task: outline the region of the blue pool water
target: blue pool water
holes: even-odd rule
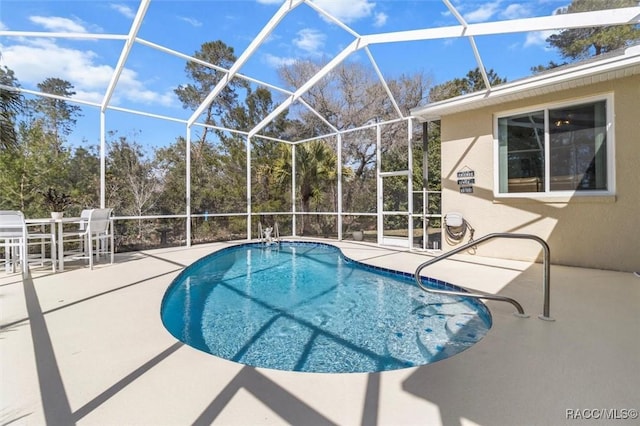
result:
[[[265,246],[253,243],[223,249],[199,260],[187,268],[174,280],[164,297],[161,310],[162,321],[171,334],[184,343],[211,354],[247,365],[283,370],[313,372],[372,372],[398,369],[425,364],[446,358],[466,349],[482,338],[491,326],[491,317],[485,305],[473,299],[427,293],[419,289],[411,275],[368,266],[346,258],[336,247],[319,243],[284,242],[279,245]],[[441,282],[429,282],[433,286],[450,289],[454,286]]]

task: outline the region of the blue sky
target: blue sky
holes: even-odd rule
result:
[[[139,6],[139,1],[75,0],[32,1],[28,0],[3,0],[0,4],[0,64],[13,69],[23,88],[37,90],[37,84],[48,77],[59,77],[72,83],[78,99],[100,103],[113,73],[124,44],[122,40],[71,39],[46,37],[16,37],[13,31],[30,31],[67,32],[126,35]],[[237,56],[242,53],[278,9],[283,0],[202,0],[196,1],[152,0],[137,37],[188,55],[194,54],[205,41],[220,40],[233,47]],[[342,28],[328,21],[304,3],[287,16],[239,72],[280,87],[276,68],[297,58],[317,60],[334,57],[355,38]],[[184,72],[185,60],[136,43],[127,61],[111,103],[115,106],[186,119],[192,112],[184,109],[172,91],[187,80]],[[343,22],[359,35],[457,25],[457,21],[441,0],[408,1],[396,0],[315,0],[315,4]],[[477,65],[467,38],[458,38],[370,46],[371,51],[384,76],[391,78],[423,71],[436,84],[461,76]],[[511,81],[529,75],[532,66],[560,60],[555,50],[549,49],[544,40],[549,33],[518,33],[506,35],[478,37],[476,41],[485,66]],[[507,0],[480,1],[451,0],[466,21],[472,23],[551,15],[570,1],[544,0],[511,1]],[[120,113],[108,113],[106,129],[117,129],[121,135],[134,135],[152,145],[165,145],[184,133],[184,126]],[[78,129],[70,139],[75,143],[85,139],[94,144],[98,139],[98,112],[84,106]],[[369,62],[365,54],[359,52],[347,60]]]

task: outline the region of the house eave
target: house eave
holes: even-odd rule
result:
[[[611,57],[595,62],[590,62],[542,74],[494,87],[492,89],[456,97],[412,109],[410,114],[421,122],[440,120],[444,116],[469,111],[513,101],[521,100],[551,93],[627,77],[640,74],[640,45],[628,48],[623,55]]]

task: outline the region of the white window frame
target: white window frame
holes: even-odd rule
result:
[[[532,198],[545,199],[573,197],[615,196],[615,151],[614,94],[611,92],[603,94],[577,98],[556,102],[533,105],[521,108],[499,112],[493,115],[493,163],[494,183],[493,192],[495,198]],[[606,133],[607,189],[583,191],[578,190],[556,191],[549,191],[550,181],[549,177],[550,169],[548,157],[550,150],[549,125],[549,110],[558,108],[567,107],[583,104],[599,102],[606,101]],[[503,193],[499,193],[499,136],[498,119],[535,111],[543,111],[545,123],[544,146],[545,157],[544,161],[545,187],[543,192]]]

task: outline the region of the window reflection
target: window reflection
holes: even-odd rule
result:
[[[583,191],[607,189],[606,117],[606,100],[556,108],[548,110],[548,125],[545,126],[545,110],[498,118],[498,157],[499,193],[536,192],[545,192],[548,180],[548,191]],[[548,175],[545,171],[545,162],[548,162]],[[548,128],[548,136],[544,131]]]

